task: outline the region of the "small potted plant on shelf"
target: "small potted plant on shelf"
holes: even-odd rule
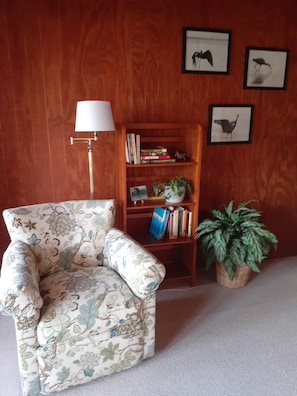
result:
[[[234,202],[230,201],[222,210],[211,210],[211,218],[203,220],[198,226],[195,231],[195,238],[200,240],[203,255],[206,259],[206,267],[207,271],[213,264],[216,264],[217,274],[217,282],[225,286],[232,287],[239,287],[243,286],[248,282],[251,271],[260,272],[258,265],[268,256],[271,246],[277,247],[278,240],[276,236],[266,228],[266,227],[260,220],[261,216],[261,212],[249,206],[253,201],[249,200],[239,204],[237,208],[234,208]]]
[[[159,181],[158,179],[154,180],[153,185],[153,192],[155,196],[161,196],[165,197],[167,203],[179,203],[183,201],[185,196],[191,194],[192,190],[190,184],[184,176],[176,176],[169,181]]]

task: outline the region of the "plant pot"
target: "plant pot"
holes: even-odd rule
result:
[[[216,265],[216,273],[217,281],[220,285],[225,286],[231,288],[235,288],[244,287],[248,282],[250,277],[251,271],[251,270],[244,262],[242,266],[237,267],[236,270],[233,281],[231,281],[223,265],[222,264],[217,262]]]
[[[166,203],[181,203],[184,199],[185,193],[185,189],[184,187],[180,187],[178,188],[178,192],[174,192],[170,187],[171,186],[166,186],[164,191],[164,195],[166,200]]]

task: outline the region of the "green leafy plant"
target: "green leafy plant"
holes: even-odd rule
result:
[[[153,192],[155,196],[163,196],[167,199],[165,200],[170,200],[172,196],[176,194],[180,197],[185,193],[187,195],[191,194],[192,190],[190,185],[186,178],[183,176],[176,176],[169,181],[161,181],[157,179],[153,181]]]
[[[260,272],[258,265],[264,259],[268,256],[271,246],[277,247],[278,240],[276,236],[266,228],[266,227],[260,220],[261,216],[261,212],[251,207],[247,207],[253,201],[249,200],[239,204],[237,208],[234,208],[234,202],[230,201],[222,210],[211,210],[211,219],[206,219],[201,222],[196,229],[195,239],[199,239],[203,254],[206,259],[206,269],[208,270],[216,261],[221,263],[224,267],[231,281],[234,279],[236,268],[244,263],[253,271]]]

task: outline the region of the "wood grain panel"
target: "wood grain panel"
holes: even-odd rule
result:
[[[220,0],[189,0],[182,2],[175,0],[28,0],[1,0],[0,5],[0,173],[2,184],[0,199],[0,209],[30,203],[89,197],[87,149],[85,144],[70,145],[69,139],[74,133],[76,100],[93,99],[111,100],[115,122],[200,122],[204,127],[201,184],[201,219],[213,208],[233,199],[237,202],[250,198],[256,200],[267,224],[277,235],[280,241],[277,256],[297,255],[296,233],[297,215],[297,146],[296,142],[297,100],[296,0],[275,0],[272,8],[270,0],[242,2],[238,6],[238,0],[226,0],[223,6]],[[183,74],[181,70],[182,58],[182,26],[232,30],[230,75]],[[246,46],[285,48],[290,50],[287,90],[243,90],[244,56]],[[209,104],[226,104],[239,103],[255,105],[251,144],[207,146],[207,135]],[[98,141],[94,143],[94,162],[95,196],[99,198],[116,196],[116,161],[116,133],[99,134]],[[0,249],[2,254],[9,240],[2,219],[0,225]]]

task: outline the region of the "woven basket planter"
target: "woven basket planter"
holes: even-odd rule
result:
[[[217,262],[216,265],[216,272],[217,282],[221,285],[231,288],[237,288],[245,286],[248,282],[250,277],[251,271],[251,269],[245,264],[242,265],[237,267],[233,281],[230,280],[228,275],[223,265],[222,264]]]

